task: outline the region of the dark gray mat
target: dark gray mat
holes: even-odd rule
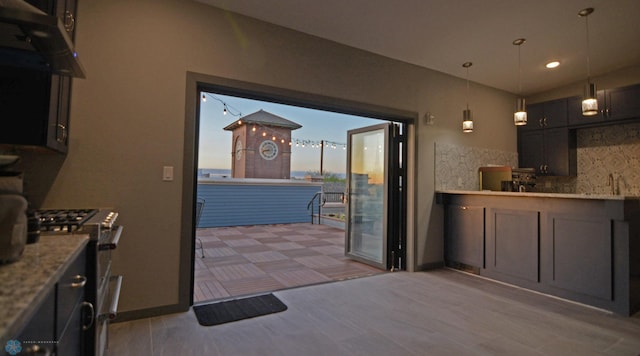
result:
[[[211,326],[255,317],[283,311],[288,307],[272,294],[263,295],[209,304],[194,306],[193,309],[200,324],[204,326]]]

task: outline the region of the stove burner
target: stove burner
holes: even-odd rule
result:
[[[38,210],[37,212],[40,218],[41,231],[65,231],[70,232],[78,230],[83,224],[99,211],[96,209],[53,209],[49,210]]]

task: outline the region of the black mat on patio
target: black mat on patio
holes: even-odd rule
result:
[[[193,309],[200,324],[204,326],[209,326],[221,324],[239,320],[251,318],[278,312],[285,311],[288,307],[272,294],[263,295],[203,305],[194,306]]]

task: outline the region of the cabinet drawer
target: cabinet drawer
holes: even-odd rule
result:
[[[74,261],[60,279],[57,286],[57,301],[58,305],[56,327],[56,336],[59,338],[65,330],[74,310],[78,304],[80,304],[84,295],[84,286],[87,282],[86,269],[86,250],[84,250]]]

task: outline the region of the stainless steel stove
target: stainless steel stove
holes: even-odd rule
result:
[[[89,312],[83,325],[84,335],[84,355],[106,355],[108,346],[108,325],[117,315],[118,300],[122,283],[122,276],[112,276],[112,268],[111,251],[117,248],[123,227],[115,224],[119,214],[109,209],[52,209],[37,211],[39,217],[41,234],[88,234],[90,240],[87,247],[87,264],[86,268],[87,278],[85,293],[86,302],[90,304]]]

